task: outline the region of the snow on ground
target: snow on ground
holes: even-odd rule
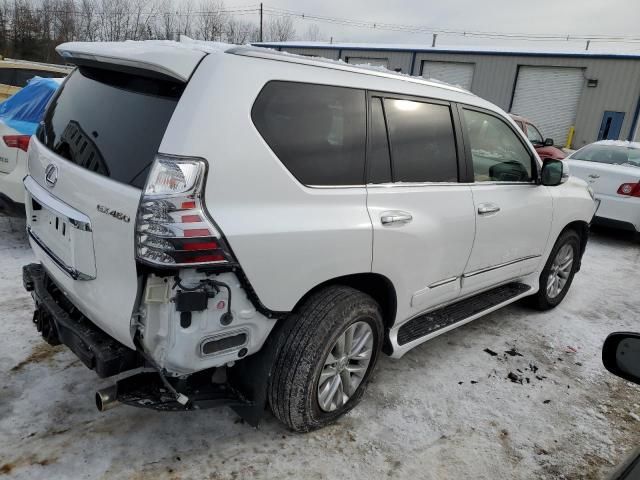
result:
[[[249,428],[229,409],[182,413],[160,413],[123,406],[100,414],[93,404],[93,391],[110,383],[95,376],[63,347],[50,347],[41,340],[31,323],[32,302],[21,286],[21,266],[33,259],[24,235],[24,222],[0,218],[0,323],[3,327],[0,354],[0,478],[127,478],[216,479],[290,478],[303,479],[338,478],[488,478],[530,479],[535,478],[601,478],[640,441],[640,388],[609,375],[601,365],[600,348],[607,333],[617,330],[640,330],[640,246],[618,232],[595,232],[588,247],[582,268],[563,304],[552,312],[538,313],[516,304],[423,344],[400,360],[382,359],[362,403],[336,425],[305,435],[290,433],[269,414],[259,429]]]

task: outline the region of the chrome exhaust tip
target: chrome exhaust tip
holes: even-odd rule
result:
[[[119,402],[117,400],[117,385],[113,385],[106,388],[96,391],[95,396],[95,401],[97,409],[102,412],[115,407],[119,405]]]

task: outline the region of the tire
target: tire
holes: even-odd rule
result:
[[[380,307],[370,296],[352,288],[338,285],[328,287],[312,295],[286,320],[268,389],[268,399],[274,415],[291,429],[298,432],[305,432],[328,425],[353,408],[361,399],[382,347],[384,330]],[[338,355],[338,340],[343,338],[347,330],[351,330],[353,339],[366,339],[366,347],[370,344],[370,355],[368,363],[364,368],[365,355],[356,356]],[[337,401],[321,407],[320,399],[328,399],[328,395],[320,396],[319,386],[327,387],[327,382],[337,382],[345,388],[352,388],[360,380],[356,388],[342,405],[337,405],[344,396],[336,394]],[[334,364],[326,365],[325,361],[329,362],[341,356],[340,360],[335,362],[335,371],[343,372],[335,375],[331,373]],[[351,379],[351,386],[344,387],[344,375]],[[356,368],[362,370],[356,374],[349,373]],[[355,340],[351,352],[356,350]],[[365,335],[369,328],[371,336]],[[368,347],[359,352],[369,351]]]
[[[531,297],[531,304],[536,308],[543,311],[554,308],[562,302],[570,287],[578,267],[580,260],[581,239],[579,234],[574,230],[566,230],[560,235],[551,252],[539,279],[540,288],[537,294]],[[557,294],[554,288],[549,287],[550,277],[554,276],[557,267],[554,263],[564,252],[568,252],[568,249],[571,249],[573,259],[570,268],[566,272],[566,277],[563,284]],[[559,286],[556,282],[556,287]]]

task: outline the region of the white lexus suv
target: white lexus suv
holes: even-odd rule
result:
[[[24,266],[24,284],[36,300],[34,323],[49,343],[63,343],[102,378],[132,371],[95,395],[99,410],[121,403],[162,410],[186,410],[228,404],[254,425],[268,404],[277,418],[298,432],[327,424],[357,405],[381,351],[396,358],[429,339],[527,296],[537,308],[550,309],[563,300],[580,265],[596,204],[584,182],[570,177],[563,161],[549,161],[543,167],[532,146],[504,111],[464,90],[409,77],[262,49],[187,42],[65,43],[57,48],[66,61],[77,65],[52,100],[29,150],[29,173],[25,180],[28,236],[39,263]]]

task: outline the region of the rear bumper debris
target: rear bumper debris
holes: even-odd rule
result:
[[[75,307],[49,277],[41,264],[30,264],[23,267],[23,284],[26,290],[32,293],[36,305],[33,320],[38,330],[48,343],[55,345],[61,343],[65,345],[89,368],[95,370],[100,377],[107,377],[142,366],[142,359],[138,353],[121,344],[96,326]]]

